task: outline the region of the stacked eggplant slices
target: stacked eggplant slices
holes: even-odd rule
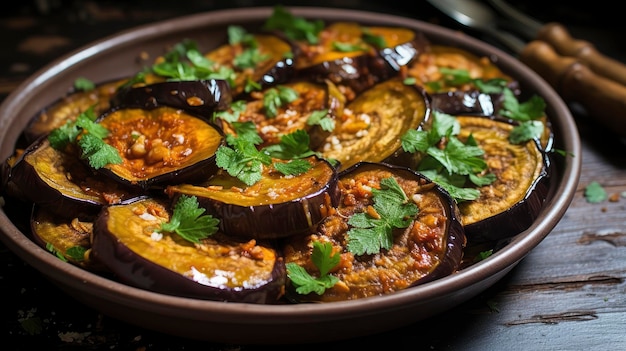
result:
[[[75,81],[73,89],[32,118],[2,170],[2,197],[22,214],[13,218],[34,241],[62,260],[129,285],[161,293],[210,300],[271,304],[342,301],[389,294],[452,274],[487,257],[533,223],[549,193],[553,137],[543,98],[523,92],[518,83],[489,60],[458,48],[431,43],[424,34],[408,28],[364,25],[352,22],[334,22],[298,17],[278,5],[259,30],[251,31],[236,25],[229,26],[222,46],[203,51],[193,39],[183,39],[134,76],[97,84],[82,78]]]

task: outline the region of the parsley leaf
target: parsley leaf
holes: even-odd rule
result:
[[[586,186],[584,191],[584,195],[588,203],[599,203],[607,199],[608,195],[606,191],[601,184],[596,181],[592,181]]]
[[[354,214],[349,219],[347,223],[353,227],[348,231],[348,250],[356,255],[371,254],[377,253],[382,249],[390,249],[393,243],[393,230],[396,228],[406,228],[411,224],[415,216],[419,210],[415,203],[409,202],[407,196],[394,178],[390,177],[381,180],[380,185],[381,189],[372,189],[373,201],[373,206],[364,212]]]
[[[227,171],[229,175],[237,178],[247,185],[253,185],[262,178],[263,165],[270,165],[272,160],[270,156],[258,150],[255,144],[246,138],[239,137],[227,136],[226,140],[231,147],[223,145],[219,147],[216,153],[216,162],[219,167]]]
[[[310,163],[305,160],[300,159],[296,159],[288,162],[276,162],[273,164],[274,168],[280,172],[285,175],[298,175],[307,172],[312,167]]]
[[[316,110],[311,113],[307,120],[307,125],[318,125],[325,131],[332,131],[335,126],[335,120],[328,115],[328,109],[323,110]]]
[[[334,286],[340,280],[336,277],[328,274],[330,270],[339,264],[340,260],[340,253],[332,253],[332,244],[328,242],[322,243],[314,240],[311,259],[314,264],[319,270],[319,277],[314,277],[307,272],[304,268],[292,262],[286,264],[287,272],[289,278],[296,288],[296,292],[300,294],[307,294],[314,292],[319,295],[323,294],[325,290]]]
[[[110,132],[101,125],[95,122],[96,116],[94,110],[94,106],[90,106],[87,110],[82,113],[74,121],[68,121],[62,126],[51,131],[48,137],[51,146],[58,150],[62,150],[69,145],[74,143],[80,147],[81,151],[81,157],[88,160],[91,167],[98,169],[104,167],[109,164],[119,164],[124,161],[116,148],[108,144],[103,140]]]
[[[219,220],[209,215],[201,215],[205,212],[205,208],[199,208],[199,204],[195,196],[182,195],[176,203],[170,220],[166,223],[162,223],[160,228],[156,231],[165,232],[176,233],[186,240],[194,243],[198,243],[203,239],[217,232],[218,228]]]
[[[74,82],[74,88],[79,91],[89,91],[95,89],[95,84],[90,80],[84,77],[78,77]]]
[[[291,88],[284,86],[278,86],[274,88],[270,88],[264,93],[263,100],[264,110],[268,118],[276,117],[278,113],[278,108],[279,108],[297,99],[299,95],[297,91]]]
[[[463,188],[468,180],[478,186],[488,185],[497,179],[495,175],[487,174],[482,175],[488,168],[483,156],[484,152],[477,144],[471,134],[465,144],[456,137],[460,130],[460,125],[454,117],[438,111],[433,111],[433,126],[429,131],[419,130],[410,130],[401,137],[401,144],[404,150],[411,153],[422,152],[427,155],[420,164],[419,171],[449,192],[451,196],[458,201],[471,200],[477,199],[480,193],[477,189]],[[446,141],[445,146],[441,149],[440,144],[442,140]]]
[[[280,141],[278,144],[271,145],[264,148],[263,152],[275,158],[284,159],[293,159],[309,157],[316,153],[309,148],[310,137],[307,132],[301,129],[298,129],[291,133],[281,136]]]

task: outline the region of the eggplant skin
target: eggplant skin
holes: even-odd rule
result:
[[[304,295],[298,294],[290,280],[287,281],[286,296],[292,302],[328,302],[349,300],[389,294],[431,281],[452,274],[460,267],[467,241],[457,205],[446,191],[422,175],[408,168],[382,163],[360,162],[346,169],[339,174],[342,197],[336,211],[325,219],[314,234],[304,237],[295,237],[288,241],[283,248],[286,263],[295,263],[304,268],[313,276],[319,275],[319,271],[311,262],[311,248],[313,241],[330,242],[334,252],[340,253],[341,258],[338,266],[331,269],[331,274],[340,279],[337,284],[320,295],[313,293]],[[370,187],[377,187],[381,179],[393,176],[404,190],[408,198],[418,206],[419,211],[408,229],[394,229],[392,246],[375,254],[358,256],[347,249],[349,226],[348,221],[352,214],[365,212],[372,203],[371,194],[364,190]]]
[[[279,303],[284,292],[286,273],[283,259],[276,250],[269,245],[250,241],[235,241],[217,233],[198,244],[188,242],[174,234],[164,233],[162,238],[154,239],[152,234],[160,224],[169,220],[167,202],[151,198],[143,198],[137,201],[106,207],[94,221],[92,251],[93,259],[105,266],[121,281],[141,289],[172,295],[208,300],[264,304],[274,304]]]
[[[224,234],[235,237],[249,239],[266,240],[305,235],[314,231],[317,224],[325,218],[333,207],[337,205],[340,191],[337,187],[337,169],[326,160],[313,156],[308,159],[312,166],[306,173],[294,176],[285,176],[274,170],[266,169],[260,181],[249,187],[224,172],[220,172],[206,182],[200,185],[185,184],[169,186],[165,191],[174,203],[182,195],[197,196],[200,207],[205,208],[208,214],[220,219],[220,229]]]
[[[132,108],[153,109],[162,106],[167,106],[179,109],[201,116],[207,120],[211,120],[214,111],[225,110],[230,104],[232,100],[230,86],[226,80],[211,79],[209,80],[179,81],[173,81],[159,82],[141,86],[121,88],[111,99],[111,108],[115,109],[124,108]]]
[[[46,136],[42,136],[24,151],[9,170],[9,180],[7,186],[15,196],[32,202],[51,211],[57,215],[65,218],[69,216],[87,220],[93,219],[104,205],[123,201],[137,197],[140,193],[94,172],[76,155],[56,150],[50,145]]]

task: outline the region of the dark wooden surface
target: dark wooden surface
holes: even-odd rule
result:
[[[523,261],[493,287],[471,300],[438,316],[389,332],[356,339],[317,345],[321,349],[370,349],[373,344],[391,344],[390,349],[437,350],[626,350],[626,198],[619,195],[626,191],[626,142],[593,123],[593,117],[572,106],[583,144],[582,163],[582,173],[574,200],[560,223]],[[293,345],[262,347],[251,345],[227,345],[187,340],[158,333],[112,319],[73,300],[0,244],[0,284],[3,295],[0,309],[2,350],[254,350],[263,349],[290,350],[300,348]],[[210,1],[186,1],[185,5],[171,1],[57,1],[14,2],[5,5],[0,20],[0,98],[4,99],[21,81],[53,59],[94,40],[140,24],[195,12],[233,6],[268,5],[272,2],[231,1],[227,4]],[[610,20],[618,18],[608,6],[573,7],[570,2],[558,1],[550,8],[540,7],[539,2],[518,2],[526,9],[542,20],[558,20],[568,25],[574,35],[594,42],[598,48],[626,63],[626,51],[621,26]],[[348,1],[300,3],[319,6],[330,5],[399,14],[452,27],[458,28],[424,2],[390,6],[376,2]],[[584,187],[593,180],[598,182],[616,199],[597,204],[588,203],[583,196]],[[26,319],[40,320],[41,329],[31,333],[20,322]]]

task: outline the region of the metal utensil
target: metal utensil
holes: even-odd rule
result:
[[[521,52],[527,43],[509,32],[500,30],[501,20],[497,13],[486,5],[480,2],[472,0],[426,0],[432,5],[459,23],[471,29],[477,30],[497,40],[516,54]]]
[[[469,28],[477,30],[499,41],[519,56],[520,60],[544,78],[561,96],[567,103],[579,103],[590,117],[594,118],[621,137],[626,137],[626,68],[619,62],[602,55],[588,42],[573,39],[562,25],[557,23],[542,24],[528,17],[517,16],[507,17],[506,25],[493,9],[484,3],[474,0],[427,0],[430,4],[461,24]],[[529,38],[529,44],[501,27],[514,28],[522,35]],[[578,53],[573,56],[563,56],[563,52]],[[508,16],[512,13],[509,7]]]

